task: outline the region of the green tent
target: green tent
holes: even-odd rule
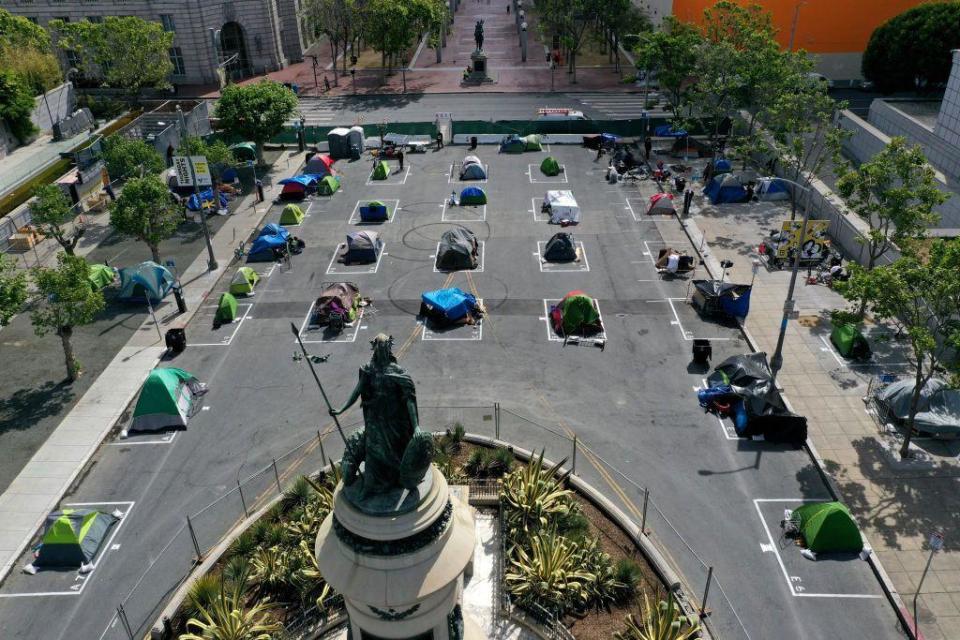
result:
[[[542,149],[541,141],[542,141],[540,134],[529,134],[523,138],[525,145],[525,151],[541,151]]]
[[[234,144],[229,147],[234,157],[239,161],[255,161],[257,156],[255,143],[250,142],[243,142]]]
[[[839,324],[833,327],[831,332],[830,339],[842,357],[846,358],[861,359],[867,359],[871,354],[871,350],[869,344],[856,325],[852,324]]]
[[[371,208],[378,207],[384,207],[386,206],[383,202],[374,200],[369,202],[368,201],[367,206]]]
[[[593,300],[581,291],[572,291],[564,297],[551,313],[551,318],[555,331],[560,335],[570,335],[575,334],[586,335],[602,331],[599,313]]]
[[[91,509],[64,509],[47,516],[43,536],[32,565],[36,567],[80,568],[91,563],[105,540],[110,529],[120,519],[115,515],[102,513]]]
[[[97,263],[89,265],[88,279],[91,288],[94,292],[99,291],[113,284],[116,278],[116,271],[112,268],[102,264]]]
[[[237,314],[237,299],[230,293],[225,291],[221,296],[218,302],[217,309],[214,320],[217,325],[233,322],[236,318]]]
[[[158,368],[151,371],[143,386],[134,411],[131,431],[146,431],[172,427],[186,427],[188,421],[193,412],[194,398],[204,392],[204,387],[190,372],[177,368]]]
[[[543,173],[548,176],[557,176],[562,170],[556,159],[551,156],[547,156],[541,163],[540,168]]]
[[[233,278],[228,292],[234,296],[239,295],[253,295],[255,286],[259,282],[260,278],[258,274],[250,267],[240,267]]]
[[[863,541],[858,528],[846,506],[838,502],[809,503],[794,510],[790,520],[799,523],[799,530],[803,537],[806,547],[817,553],[838,552],[860,552],[863,547]]]
[[[318,183],[317,192],[321,195],[331,195],[337,191],[340,187],[340,180],[338,177],[328,175],[320,179],[322,180]]]
[[[290,203],[285,206],[282,212],[279,223],[282,225],[298,225],[304,220],[304,214],[301,208],[297,204]]]
[[[375,166],[372,175],[372,180],[385,180],[389,177],[390,173],[390,169],[388,163],[385,161],[379,161]]]

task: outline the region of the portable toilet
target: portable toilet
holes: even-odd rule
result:
[[[351,159],[357,160],[362,156],[364,148],[364,131],[362,127],[358,126],[354,126],[349,129],[348,136],[348,152]]]
[[[343,127],[338,127],[333,129],[328,133],[327,137],[330,157],[335,160],[340,159],[347,159],[351,158],[349,139],[350,130]]]

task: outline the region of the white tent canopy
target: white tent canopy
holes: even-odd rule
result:
[[[550,214],[550,222],[555,224],[565,220],[576,223],[580,221],[580,209],[571,191],[567,190],[552,190],[545,193],[543,206]]]
[[[470,164],[481,164],[480,160],[477,156],[473,155],[467,155],[463,161],[462,166],[466,166]]]

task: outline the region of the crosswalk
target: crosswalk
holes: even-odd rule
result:
[[[346,101],[343,97],[333,97],[329,98],[301,98],[299,108],[305,118],[307,126],[317,126],[330,123],[343,118],[338,118],[338,114],[342,114],[345,109]]]
[[[566,94],[568,98],[584,105],[585,114],[595,118],[609,117],[619,119],[641,118],[645,116],[644,99],[644,93],[601,93]]]

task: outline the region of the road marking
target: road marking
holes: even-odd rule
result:
[[[342,269],[334,266],[340,255],[342,249],[346,248],[346,243],[339,243],[334,252],[326,271],[326,275],[353,275],[377,273],[385,251],[386,243],[382,244],[376,263],[372,266],[364,266],[361,268],[352,268],[345,264]]]
[[[247,318],[253,306],[253,303],[239,303],[237,307],[246,306],[243,316],[233,322],[234,328],[230,335],[225,337],[220,343],[198,343],[188,342],[188,346],[195,347],[226,347],[231,345],[232,341],[239,330],[242,324]]]
[[[528,168],[527,173],[530,184],[567,184],[568,182],[565,164],[559,164],[561,171],[559,176],[562,176],[562,180],[558,180],[555,175],[552,179],[534,179],[534,167],[539,168],[539,165],[533,164],[527,164]]]
[[[447,213],[449,209],[449,198],[444,200],[442,207],[441,221],[446,222],[481,222],[486,221],[487,211],[487,204],[478,206],[474,205],[460,205],[454,206],[457,210],[465,213],[468,212],[475,213],[479,208],[480,212],[479,218],[472,218],[466,217],[456,218],[448,217]]]

